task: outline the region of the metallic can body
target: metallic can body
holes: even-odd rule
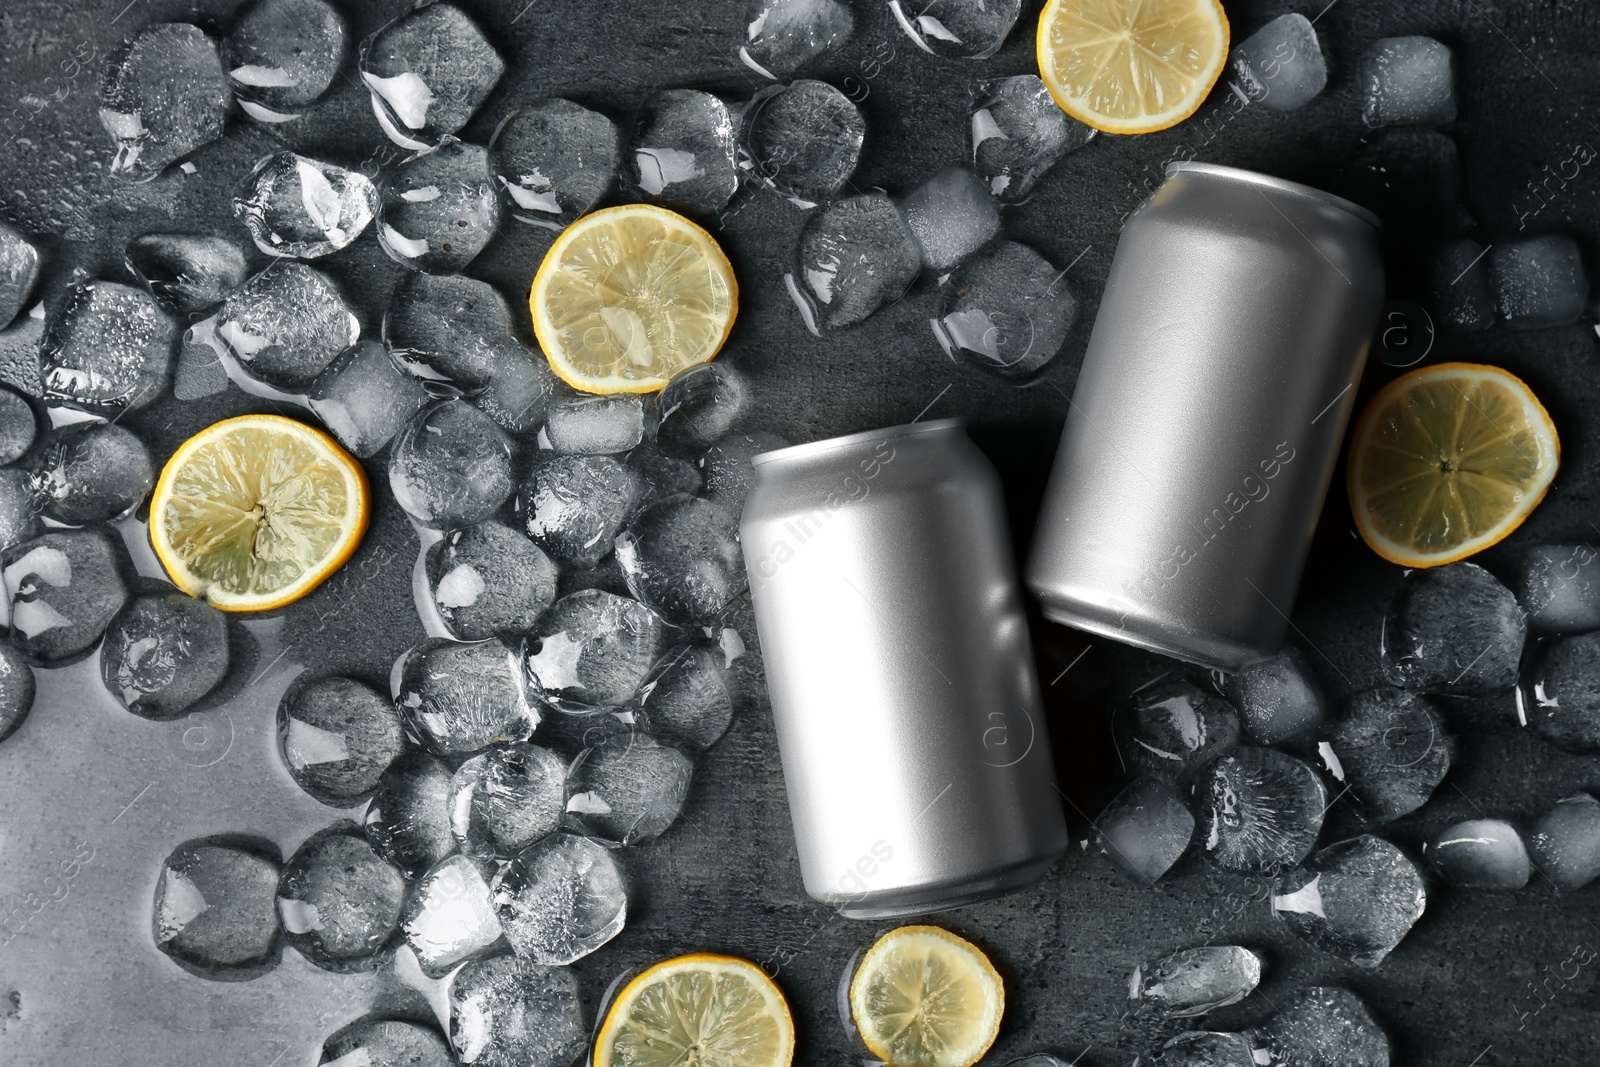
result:
[[[1053,467],[1027,569],[1027,583],[1053,621],[1215,668],[1232,670],[1274,654],[1281,646],[1312,534],[1335,466],[1385,288],[1375,217],[1355,205],[1307,187],[1241,170],[1205,164],[1177,164],[1122,232]]]
[[[769,452],[755,458],[756,479],[743,515],[741,535],[804,882],[808,894],[860,919],[939,911],[1034,883],[1068,846],[998,477],[957,421],[946,420],[877,431]]]

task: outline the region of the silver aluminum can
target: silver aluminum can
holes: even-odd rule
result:
[[[1182,163],[1169,167],[1165,182],[1130,218],[1121,234],[1047,489],[1025,577],[1048,619],[1227,672],[1270,656],[1281,647],[1310,541],[1334,468],[1385,289],[1376,216],[1356,205],[1303,185],[1221,165]]]
[[[1068,844],[998,477],[957,420],[942,420],[875,431],[767,452],[754,458],[755,481],[742,517],[741,535],[805,889],[851,918],[884,918],[946,909],[1015,890],[1037,881]]]

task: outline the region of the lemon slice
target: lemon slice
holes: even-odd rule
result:
[[[1559,466],[1560,442],[1548,413],[1524,382],[1500,368],[1466,363],[1445,363],[1414,370],[1391,382],[1374,397],[1359,419],[1349,451],[1348,490],[1358,531],[1369,546],[1386,559],[1407,567],[1433,567],[1462,559],[1495,544],[1517,528],[1543,497]]]
[[[1224,68],[1229,47],[1229,25],[1219,0],[1049,0],[1042,12],[1037,35],[1037,56],[1040,76],[1059,105],[1071,116],[1101,131],[1123,134],[1146,133],[1169,128],[1196,112]]]
[[[185,441],[167,462],[154,490],[150,512],[151,545],[173,582],[181,589],[226,611],[257,611],[279,607],[306,595],[352,555],[368,525],[369,491],[364,469],[327,434],[297,421],[274,415],[247,415],[218,422]]]
[[[939,927],[905,926],[886,933],[865,953],[848,989],[852,1018],[869,1051],[881,1060],[902,1067],[968,1067],[983,1057],[996,1037],[1004,1008],[1004,988],[1000,977],[985,954],[970,942]]]
[[[666,960],[651,966],[627,983],[614,999],[597,1037],[592,1059],[593,1067],[787,1067],[793,1059],[794,1035],[792,1019],[783,993],[757,965],[736,957],[699,953]]]
[[[604,209],[580,218],[557,238],[538,269],[529,297],[535,333],[552,369],[571,386],[592,393],[641,393],[660,389],[674,374],[715,357],[725,340],[737,314],[737,284],[726,256],[709,233],[680,215],[658,207],[636,204]]]

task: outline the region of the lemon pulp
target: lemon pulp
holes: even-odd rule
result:
[[[867,1048],[878,1058],[901,1067],[968,1067],[982,1058],[996,1037],[1004,1005],[1003,984],[987,957],[968,941],[937,927],[908,926],[887,933],[865,954],[849,987],[852,1016]]]
[[[786,1002],[774,983],[753,963],[732,957],[698,954],[668,960],[648,968],[624,987],[609,1011],[596,1043],[594,1067],[786,1067],[792,1061],[794,1041],[792,1023]]]

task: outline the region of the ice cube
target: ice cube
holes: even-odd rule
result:
[[[443,1037],[434,1029],[416,1022],[370,1017],[358,1020],[329,1037],[323,1044],[319,1064],[323,1067],[453,1067],[456,1062]]]
[[[378,210],[378,192],[373,184],[363,173],[282,150],[262,158],[236,188],[232,202],[234,215],[242,221],[258,248],[267,255],[306,258],[323,257],[352,244],[372,222]]]
[[[463,127],[494,88],[505,71],[505,63],[473,20],[449,3],[433,3],[418,8],[387,25],[361,47],[360,75],[371,92],[373,109],[387,136],[399,146],[422,151]]]
[[[0,464],[10,465],[23,456],[34,444],[40,423],[30,402],[20,394],[0,385]]]
[[[1463,562],[1411,572],[1391,603],[1382,634],[1383,674],[1389,683],[1432,692],[1460,695],[1477,695],[1503,690],[1515,684],[1527,629],[1525,617],[1513,594],[1485,569],[1473,563]]]
[[[1458,887],[1497,890],[1515,890],[1525,887],[1531,874],[1528,851],[1516,829],[1508,822],[1498,819],[1474,819],[1456,823],[1434,834],[1423,847],[1424,857],[1445,881]]]
[[[1150,1067],[1260,1067],[1249,1039],[1245,1034],[1203,1031],[1189,1031],[1167,1041],[1159,1052],[1147,1060],[1137,1060],[1135,1065],[1148,1063]]]
[[[1315,845],[1328,804],[1326,792],[1314,769],[1299,760],[1273,749],[1244,747],[1213,762],[1198,774],[1191,789],[1200,823],[1199,837],[1209,859],[1227,870],[1272,873],[1302,861]]]
[[[1188,848],[1195,826],[1195,819],[1168,781],[1152,776],[1142,776],[1126,786],[1104,809],[1095,824],[1100,848],[1120,870],[1141,884],[1154,884],[1173,866]]]
[[[245,256],[233,242],[220,237],[179,234],[151,233],[134,238],[126,245],[124,258],[129,271],[158,299],[180,314],[198,313],[219,304],[246,279],[248,268]]]
[[[1600,754],[1600,631],[1553,639],[1543,644],[1519,687],[1517,707],[1524,724],[1531,724],[1550,743],[1566,751],[1583,754]]]
[[[922,266],[922,252],[900,208],[881,190],[840,200],[811,215],[800,234],[796,276],[786,276],[786,283],[811,331],[851,326],[901,297],[916,278]]]
[[[1175,779],[1186,777],[1202,765],[1238,746],[1240,729],[1237,712],[1220,697],[1183,678],[1170,677],[1141,688],[1112,707],[1112,727],[1119,757],[1127,770]]]
[[[947,272],[965,260],[997,235],[1000,224],[998,207],[983,183],[971,170],[949,166],[941,170],[900,200],[900,206],[907,224],[921,250],[924,266],[937,273]]]
[[[957,58],[986,59],[998,51],[1021,13],[1022,0],[889,0],[889,6],[900,26],[918,47],[930,54]]]
[[[277,910],[289,944],[318,967],[338,971],[366,970],[378,965],[398,926],[407,884],[401,872],[376,853],[357,825],[341,822],[312,835],[295,852],[285,866],[277,886]]]
[[[11,735],[28,715],[33,703],[36,687],[33,673],[21,655],[9,641],[0,639],[0,742]]]
[[[118,148],[109,170],[144,182],[154,178],[166,167],[222,135],[232,93],[214,41],[197,26],[183,23],[162,23],[145,27],[108,53],[99,81],[100,121]]]
[[[1561,799],[1533,823],[1527,840],[1533,863],[1543,875],[1559,888],[1567,890],[1578,889],[1600,876],[1600,802],[1588,793],[1579,793]],[[0,737],[5,732],[0,726]]]
[[[607,844],[628,845],[647,843],[659,837],[677,818],[687,797],[694,763],[680,751],[657,743],[641,731],[635,730],[607,737],[583,752],[573,764],[569,777],[567,811],[572,825],[586,835]]]
[[[727,730],[733,718],[734,708],[721,656],[707,647],[695,645],[684,645],[668,653],[655,665],[639,688],[632,707],[635,723],[648,734],[664,743],[693,752],[703,751],[717,742]]]
[[[660,450],[672,456],[684,458],[697,458],[729,432],[746,411],[748,390],[744,377],[722,361],[698,364],[675,375],[652,401],[649,421],[653,438]]]
[[[462,1063],[482,1067],[568,1067],[585,1050],[588,1038],[577,981],[566,968],[547,967],[522,957],[506,956],[469,963],[451,978],[449,989],[451,1043]]]
[[[39,276],[40,259],[38,250],[23,234],[6,222],[0,219],[0,330],[10,325],[22,311],[31,297]]]
[[[635,513],[671,496],[682,494],[698,494],[704,486],[700,469],[691,461],[666,454],[656,446],[646,442],[632,450],[625,459],[625,467],[636,476],[637,491],[634,503]],[[625,582],[619,589],[626,590]],[[620,568],[616,574],[621,577]]]
[[[380,855],[408,872],[420,872],[450,854],[456,847],[450,824],[449,800],[452,772],[445,764],[427,753],[412,751],[404,754],[383,772],[364,819],[364,833]]]
[[[1027,199],[1043,176],[1068,153],[1088,143],[1098,132],[1066,116],[1038,76],[1027,74],[979,82],[970,106],[969,129],[972,166],[993,197],[1005,203],[1016,203]]]
[[[401,918],[401,929],[427,976],[441,979],[461,962],[503,950],[503,933],[485,873],[476,862],[459,854],[443,859],[418,878]]]
[[[638,487],[638,475],[611,456],[545,456],[523,480],[516,505],[528,536],[553,558],[564,563],[592,565],[611,553],[616,535],[631,512]]]
[[[88,422],[70,424],[47,432],[23,464],[43,514],[56,522],[76,526],[118,518],[134,510],[154,487],[155,473],[149,452],[137,436],[117,424]]]
[[[419,523],[438,530],[473,525],[489,517],[509,498],[516,487],[511,464],[512,443],[503,431],[484,413],[464,400],[445,400],[418,413],[394,441],[389,460],[389,483],[400,506]]]
[[[1136,967],[1129,982],[1129,998],[1155,1006],[1168,1016],[1175,1018],[1195,1017],[1242,1000],[1261,982],[1262,958],[1248,949],[1234,945],[1214,945],[1182,950]]]
[[[1507,583],[1526,615],[1529,632],[1539,635],[1581,632],[1600,628],[1600,546],[1579,543],[1530,546],[1517,553],[1508,568]]]
[[[382,775],[402,752],[404,737],[402,723],[392,702],[360,681],[337,676],[297,682],[286,693],[277,709],[280,748],[287,768],[299,786],[321,802],[340,808],[358,804],[379,786]]]
[[[464,762],[452,778],[449,803],[451,829],[463,852],[476,856],[513,857],[522,849],[559,829],[566,803],[567,761],[548,749],[523,742],[496,745]]]
[[[438,756],[458,757],[479,751],[496,742],[527,740],[540,718],[531,701],[518,650],[497,638],[469,645],[438,638],[424,641],[404,653],[396,665],[395,703],[411,730]]]
[[[175,719],[212,692],[227,675],[231,659],[227,619],[217,608],[183,593],[141,595],[128,603],[107,628],[100,659],[101,676],[108,690],[127,709],[147,719],[165,720]]]
[[[479,280],[456,276],[434,276],[420,273],[403,275],[395,288],[383,317],[383,336],[397,360],[420,379],[445,381],[469,392],[481,389],[499,369],[496,356],[515,343],[509,304],[493,286]]]
[[[490,375],[488,381],[472,401],[505,431],[518,435],[529,434],[540,427],[551,399],[555,396],[560,383],[544,358],[514,343],[497,349],[490,361]]]
[[[1456,117],[1454,59],[1449,48],[1435,39],[1423,36],[1381,38],[1370,45],[1363,58],[1358,78],[1364,93],[1362,116],[1367,126],[1376,128],[1391,125],[1439,125],[1453,122]]]
[[[426,569],[431,597],[450,632],[460,640],[477,641],[499,634],[521,633],[530,629],[556,597],[558,570],[542,550],[522,534],[493,520],[450,532],[428,549]]]
[[[541,445],[558,454],[577,455],[594,455],[626,452],[639,444],[644,434],[644,407],[638,394],[621,394],[602,396],[571,394],[554,398],[547,408],[546,421],[541,434]]]
[[[1254,1062],[1260,1067],[1390,1067],[1390,1040],[1364,1003],[1354,994],[1339,987],[1307,987],[1293,993],[1266,1024],[1251,1032],[1261,1054]]]
[[[1246,666],[1229,677],[1226,694],[1238,710],[1244,735],[1260,745],[1276,745],[1314,729],[1325,720],[1326,697],[1303,652],[1291,644],[1270,659]]]
[[[537,696],[554,709],[580,713],[602,708],[620,708],[632,698],[656,661],[680,634],[640,602],[598,589],[586,589],[565,596],[549,609],[528,636],[526,667]]]
[[[341,14],[325,0],[252,0],[237,12],[232,31],[223,43],[223,61],[242,109],[251,117],[271,124],[295,118],[297,110],[314,102],[325,93],[340,70],[349,49],[349,30]]]
[[[248,375],[281,388],[303,386],[327,369],[337,355],[360,340],[360,322],[331,279],[302,263],[280,259],[228,296],[214,322],[214,336]]]
[[[785,79],[814,58],[843,44],[854,30],[854,19],[850,7],[839,0],[750,0],[745,15],[745,41],[738,51],[744,63],[759,74],[775,80]]]
[[[50,531],[0,552],[0,575],[4,581],[12,643],[29,658],[42,664],[56,664],[92,649],[129,596],[122,576],[119,550],[104,532],[92,530]]]
[[[489,173],[507,210],[517,221],[559,230],[589,211],[611,188],[621,161],[620,131],[609,118],[566,99],[552,98],[518,109],[501,122],[489,144]]]
[[[381,245],[391,258],[409,269],[431,273],[458,273],[489,243],[498,228],[500,203],[490,179],[487,149],[480,146],[451,140],[437,148],[412,157],[388,175],[383,183],[377,233]]]
[[[1232,51],[1229,68],[1249,101],[1276,111],[1288,111],[1300,108],[1322,92],[1327,82],[1327,68],[1313,24],[1301,13],[1288,13],[1268,22]]]
[[[808,207],[834,198],[855,171],[865,136],[865,121],[855,103],[836,88],[822,81],[804,79],[785,85],[774,86],[758,94],[743,110],[741,121],[741,166],[762,183]]]
[[[1422,878],[1415,864],[1397,847],[1378,837],[1365,835],[1332,844],[1313,854],[1305,864],[1279,877],[1272,902],[1274,912],[1297,934],[1324,951],[1368,968],[1376,967],[1403,938],[1423,913],[1426,900]]]
[[[1318,752],[1330,775],[1358,801],[1366,818],[1375,823],[1389,822],[1422,806],[1449,771],[1454,753],[1454,741],[1435,706],[1428,699],[1403,689],[1380,687],[1354,696],[1341,719],[1320,731]]]
[[[427,391],[412,377],[399,370],[383,345],[368,339],[357,343],[334,360],[312,383],[308,390],[308,405],[349,451],[363,458],[375,455],[430,401]]]
[[[618,864],[607,849],[583,837],[560,832],[524,850],[511,865],[496,877],[493,888],[496,909],[506,936],[518,955],[548,966],[563,966],[586,956],[621,932],[626,918],[627,899]]]
[[[721,505],[731,514],[741,514],[755,477],[752,458],[762,453],[785,447],[790,443],[776,434],[765,431],[755,431],[748,433],[730,434],[717,442],[701,459],[705,498]]]
[[[1055,358],[1076,318],[1077,305],[1059,270],[1032,249],[1013,241],[997,240],[953,272],[940,284],[938,308],[931,322],[934,335],[946,354],[1012,380],[1024,380],[1038,373]]]
[[[646,104],[624,156],[630,182],[651,199],[696,212],[712,214],[725,206],[736,191],[739,175],[736,159],[734,122],[727,105],[716,96],[693,89],[673,89],[655,94]]]
[[[163,863],[154,895],[152,924],[156,946],[184,968],[202,977],[225,980],[256,975],[275,966],[281,953],[279,925],[275,905],[280,866],[275,846],[252,838],[229,836],[191,841],[176,848]]]
[[[1430,279],[1436,312],[1442,325],[1449,329],[1460,331],[1477,331],[1489,328],[1495,323],[1496,311],[1486,250],[1475,241],[1463,239],[1448,242],[1438,247],[1431,262]]]
[[[12,326],[0,331],[0,382],[30,397],[42,398],[44,394],[40,361],[40,346],[45,333],[45,323],[35,312],[20,316]]]
[[[711,625],[745,587],[743,559],[739,545],[738,516],[715,502],[695,497],[677,495],[644,509],[616,538],[616,553],[633,596],[670,621],[682,624]]]
[[[39,368],[44,398],[107,416],[137,410],[153,402],[166,387],[172,368],[176,325],[147,292],[114,282],[97,280],[72,285],[49,313],[39,351]]]
[[[1508,329],[1529,330],[1569,325],[1578,321],[1583,314],[1588,295],[1588,287],[1579,246],[1572,238],[1564,235],[1549,235],[1496,244],[1490,251],[1488,259],[1497,305]]]
[[[41,532],[37,503],[31,482],[26,473],[13,468],[0,470],[0,551],[35,537]]]

